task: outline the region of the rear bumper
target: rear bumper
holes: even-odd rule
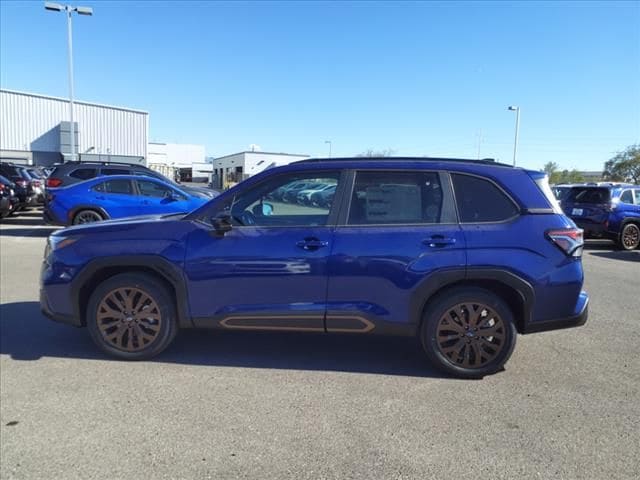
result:
[[[47,205],[45,205],[43,209],[43,220],[46,224],[51,225],[66,226],[66,223],[59,220]]]
[[[527,325],[526,326],[523,333],[526,334],[553,330],[577,327],[584,325],[588,319],[588,310],[589,298],[587,293],[583,291],[580,294],[575,313],[571,317],[538,322],[532,322]]]

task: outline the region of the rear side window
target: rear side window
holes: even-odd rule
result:
[[[460,221],[466,223],[502,222],[518,215],[519,210],[512,200],[493,183],[485,179],[463,174],[452,174],[452,178]]]
[[[125,194],[133,195],[133,191],[131,183],[129,180],[122,180],[111,180],[100,183],[98,185],[94,186],[93,190],[104,193]]]
[[[417,224],[440,223],[442,218],[444,196],[438,173],[434,172],[358,172],[356,178],[349,211],[348,224],[355,225],[388,224]]]
[[[103,176],[104,175],[127,175],[131,174],[131,171],[127,169],[106,168],[105,168],[103,168],[101,172]]]
[[[599,204],[607,203],[610,199],[610,192],[608,188],[594,187],[573,187],[567,198],[567,203],[576,203]]]
[[[76,169],[69,174],[69,176],[75,178],[83,180],[85,180],[93,178],[96,176],[97,170],[94,168],[78,168],[80,169]]]

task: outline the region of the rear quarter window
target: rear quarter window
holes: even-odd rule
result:
[[[492,182],[486,179],[464,174],[451,174],[460,221],[464,223],[484,223],[505,221],[518,215],[519,209],[507,195]]]
[[[80,168],[72,171],[69,175],[71,177],[83,180],[94,178],[96,176],[97,170],[94,168]],[[52,174],[55,173],[55,169]]]

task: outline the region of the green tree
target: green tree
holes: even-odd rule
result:
[[[620,152],[604,164],[603,179],[615,181],[632,181],[637,184],[640,183],[640,144],[628,146],[624,151]]]
[[[553,173],[557,172],[559,170],[559,166],[557,163],[553,162],[549,162],[544,165],[543,170],[549,177],[551,177]]]

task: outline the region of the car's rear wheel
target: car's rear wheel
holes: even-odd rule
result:
[[[176,309],[173,297],[163,283],[150,275],[139,273],[125,273],[110,278],[99,285],[90,297],[87,312],[87,326],[94,342],[104,351],[119,358],[131,360],[139,360],[151,358],[164,350],[173,340],[177,332]]]
[[[621,249],[628,250],[633,250],[640,246],[640,227],[633,223],[627,223],[623,228],[620,236],[619,245]]]
[[[445,372],[463,378],[479,378],[501,370],[513,352],[517,333],[512,313],[507,304],[498,296],[486,290],[474,287],[462,288],[451,289],[430,305],[425,311],[421,333],[422,344],[429,358],[437,368]]]
[[[92,210],[82,210],[78,212],[74,215],[72,223],[75,225],[90,223],[98,222],[104,220],[104,218],[99,212]]]

